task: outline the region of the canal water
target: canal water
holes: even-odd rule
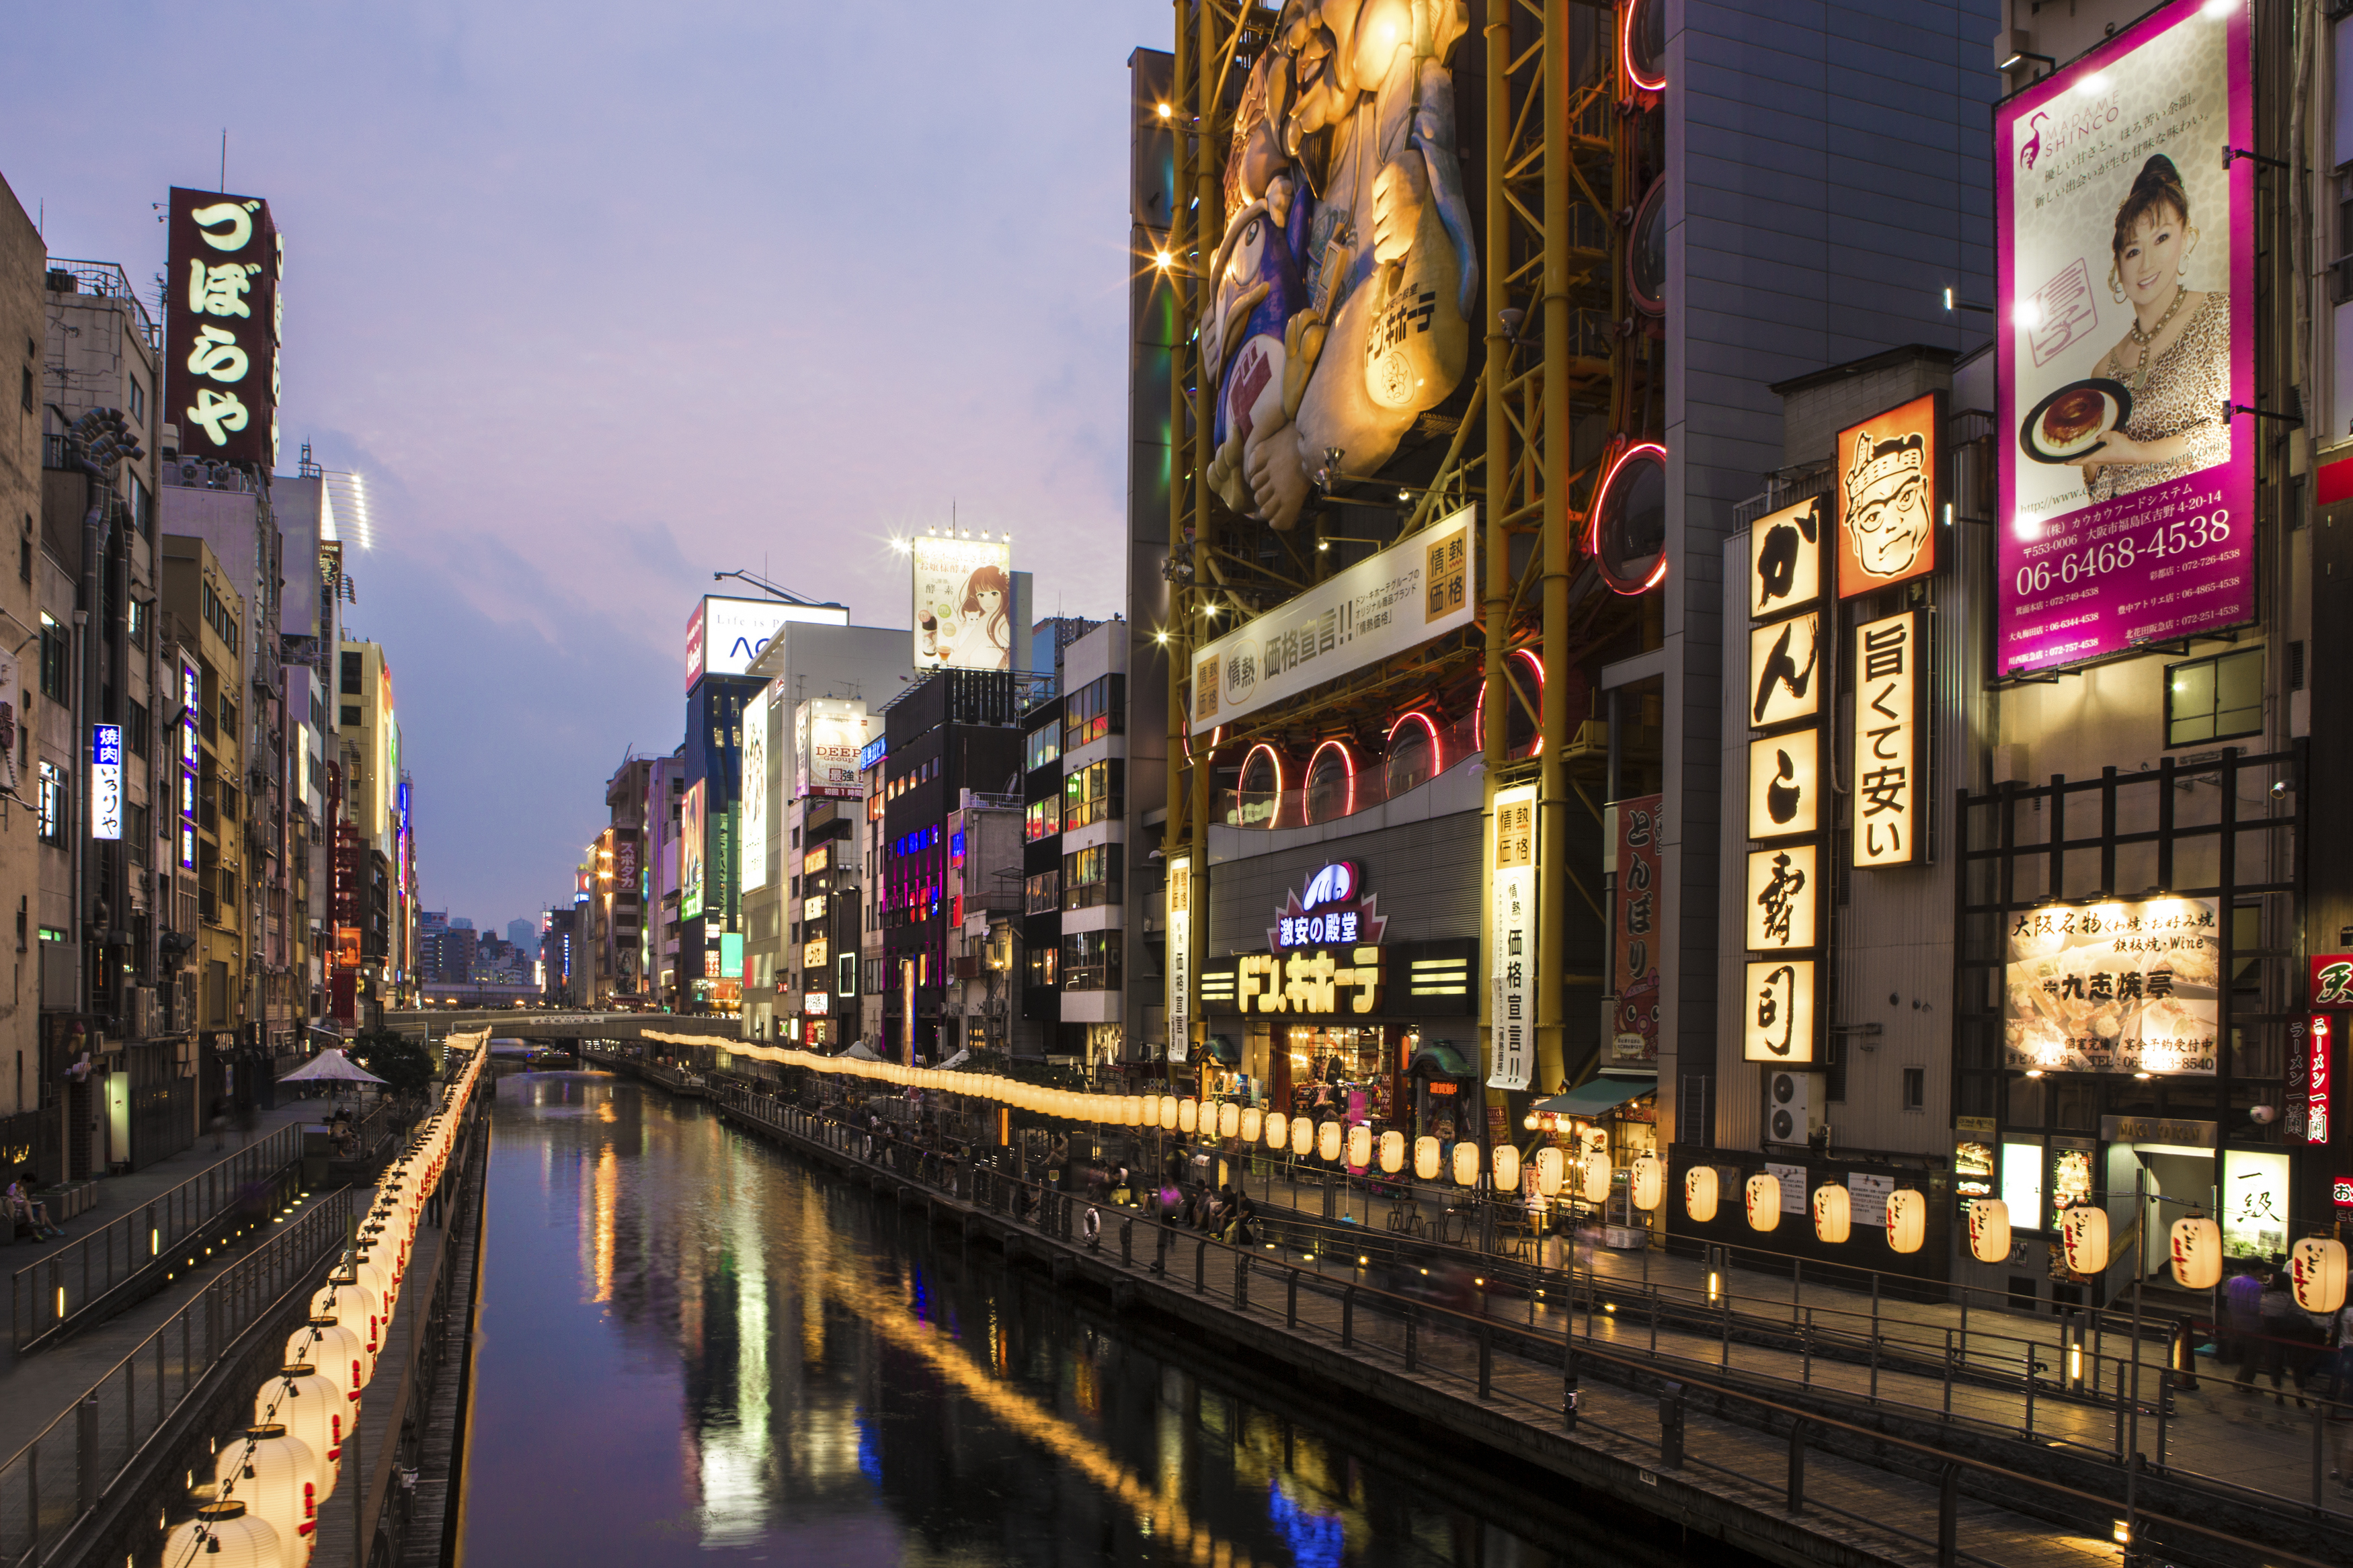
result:
[[[463,1480],[462,1563],[475,1568],[532,1563],[642,1567],[727,1561],[860,1565],[1203,1564],[1217,1567],[1462,1564],[1498,1568],[1678,1560],[1660,1539],[1561,1518],[1556,1502],[1459,1480],[1476,1466],[1385,1440],[1377,1420],[1302,1412],[1264,1370],[1229,1368],[1155,1330],[1058,1297],[1047,1283],[976,1248],[728,1127],[709,1109],[601,1072],[533,1072],[501,1078],[494,1104],[482,1283]]]

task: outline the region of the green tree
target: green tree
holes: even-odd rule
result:
[[[361,1032],[353,1040],[349,1055],[362,1067],[382,1079],[396,1093],[412,1094],[422,1092],[436,1076],[436,1067],[429,1050],[415,1037],[388,1030]]]

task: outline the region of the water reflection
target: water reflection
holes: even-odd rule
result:
[[[1346,1447],[1243,1396],[1244,1380],[1198,1376],[984,1252],[965,1260],[955,1242],[734,1132],[704,1110],[600,1074],[533,1073],[503,1078],[495,1104],[490,1214],[462,1532],[469,1563],[685,1563],[721,1551],[746,1560],[858,1564],[1198,1563],[1221,1568],[1286,1564],[1545,1564],[1615,1556],[1591,1548],[1558,1558],[1478,1512],[1404,1481],[1374,1444]]]

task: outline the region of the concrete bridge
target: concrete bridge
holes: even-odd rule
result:
[[[733,1016],[681,1016],[652,1013],[491,1008],[387,1011],[384,1016],[385,1027],[405,1032],[426,1029],[436,1038],[447,1034],[487,1028],[493,1038],[550,1043],[596,1039],[644,1043],[651,1034],[707,1039],[715,1047],[740,1039],[740,1020]]]

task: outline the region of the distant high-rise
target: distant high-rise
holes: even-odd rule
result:
[[[508,922],[505,931],[507,942],[518,948],[534,948],[538,924],[531,919],[519,919]]]

